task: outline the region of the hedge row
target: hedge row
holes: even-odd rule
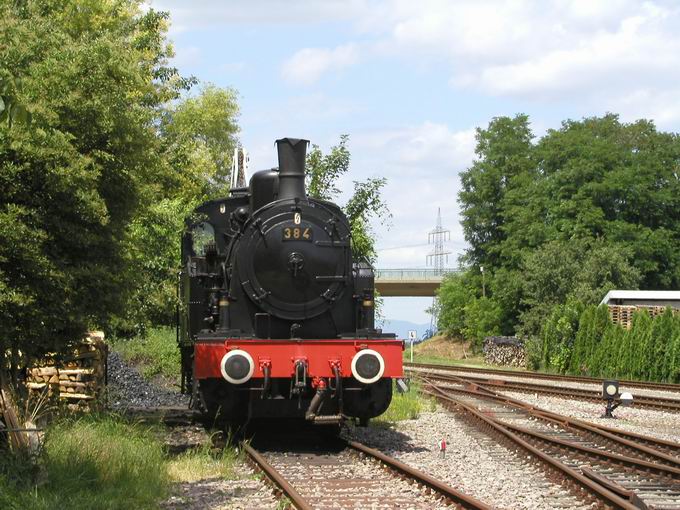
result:
[[[680,316],[673,314],[670,308],[654,319],[643,309],[636,311],[629,331],[611,322],[608,309],[606,305],[584,307],[575,303],[557,307],[542,329],[541,365],[546,369],[571,374],[656,381],[680,382]]]

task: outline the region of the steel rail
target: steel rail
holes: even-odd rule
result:
[[[243,445],[244,450],[252,461],[265,475],[270,481],[280,489],[298,510],[313,510],[313,508],[299,492],[288,482],[280,474],[263,456],[249,445],[245,443]]]
[[[444,402],[461,408],[501,436],[506,438],[539,459],[568,480],[581,486],[604,504],[617,509],[636,510],[636,506],[609,489],[535,447],[510,430],[466,403],[451,397],[440,391],[430,391],[426,389],[424,392]]]
[[[559,381],[558,380],[591,384],[601,384],[604,378],[599,378],[584,376],[573,376],[561,374],[549,374],[535,371],[486,368],[457,365],[433,363],[412,363],[404,361],[404,367],[431,369],[476,373],[488,373],[508,376],[533,378]],[[672,391],[680,393],[680,384],[625,380],[618,380],[622,386],[634,388],[663,391]]]
[[[373,458],[380,462],[390,469],[398,472],[417,482],[426,486],[463,508],[479,510],[490,510],[492,507],[447,485],[440,481],[410,466],[379,451],[354,441],[346,441],[348,446]]]
[[[475,383],[484,387],[493,387],[502,391],[509,390],[554,395],[571,399],[578,399],[599,402],[603,401],[601,391],[576,388],[563,388],[531,382],[513,381],[475,376],[444,374],[428,372],[427,378],[445,381],[459,379]],[[655,409],[674,412],[680,412],[680,400],[666,397],[653,397],[645,395],[635,398],[634,403],[636,407]]]
[[[606,441],[616,443],[622,448],[637,451],[639,455],[653,458],[657,462],[680,469],[680,444],[635,433],[631,433],[617,429],[593,424],[587,422],[548,411],[514,398],[498,394],[488,389],[473,385],[471,389],[451,387],[442,388],[448,391],[466,394],[478,398],[484,398],[507,404],[522,410],[537,418],[572,429],[579,430],[585,433],[598,436]],[[459,384],[466,384],[462,378]],[[667,453],[672,450],[676,455]]]
[[[660,475],[680,478],[680,462],[676,459],[671,459],[672,465],[658,463],[638,458],[580,445],[575,443],[556,438],[519,426],[504,422],[500,419],[501,425],[519,433],[525,434],[546,442],[549,442],[578,451],[585,455],[599,457],[608,461],[617,463],[638,469],[642,471],[654,471]],[[445,395],[450,388],[443,388],[435,386],[433,388]],[[656,457],[659,453],[652,450],[652,456]],[[637,445],[633,445],[626,448],[637,449]],[[487,398],[487,395],[477,395],[477,397],[483,398]],[[530,412],[526,413],[531,416],[535,416]],[[567,429],[570,427],[563,427]]]
[[[449,486],[425,473],[418,470],[379,451],[355,441],[341,439],[344,447],[361,453],[377,461],[390,470],[399,474],[416,483],[427,487],[460,508],[472,510],[493,510],[494,507],[488,505]],[[309,510],[313,508],[309,503],[260,453],[248,444],[243,444],[243,448],[251,460],[261,472],[291,500],[292,504],[299,510]]]

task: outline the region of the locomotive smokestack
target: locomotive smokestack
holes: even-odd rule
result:
[[[279,167],[279,188],[278,199],[285,199],[298,198],[302,199],[306,198],[305,185],[304,183],[305,173],[306,149],[309,141],[302,139],[284,138],[276,141],[278,151]]]

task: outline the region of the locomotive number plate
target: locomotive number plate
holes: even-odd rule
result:
[[[288,224],[283,226],[282,231],[282,241],[307,241],[311,242],[313,239],[313,231],[312,227],[303,224],[301,225]]]

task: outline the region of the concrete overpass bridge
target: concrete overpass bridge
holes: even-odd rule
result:
[[[375,287],[381,296],[408,296],[412,297],[423,296],[434,296],[442,281],[443,274],[435,269],[379,269],[375,268]],[[452,272],[448,270],[445,272]]]

